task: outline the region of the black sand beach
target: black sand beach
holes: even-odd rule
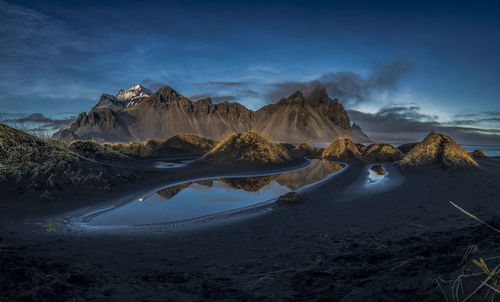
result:
[[[37,193],[18,193],[16,188],[2,188],[0,207],[0,301],[199,301],[206,300],[229,301],[265,300],[340,301],[452,301],[452,283],[460,274],[480,271],[469,260],[483,257],[492,268],[498,264],[499,259],[486,259],[500,255],[498,234],[468,217],[450,205],[451,200],[496,227],[499,215],[500,185],[500,158],[478,159],[479,169],[443,169],[431,166],[400,170],[405,181],[392,189],[371,194],[344,194],[344,190],[357,180],[366,166],[358,162],[351,162],[349,168],[339,175],[301,193],[301,202],[297,204],[277,204],[264,214],[223,224],[206,225],[178,230],[154,229],[119,234],[77,231],[66,227],[63,218],[69,213],[81,208],[104,203],[132,193],[195,177],[237,173],[242,170],[205,167],[162,170],[123,164],[123,170],[134,170],[138,176],[133,183],[117,184],[108,191],[90,190],[86,187],[69,188],[55,193],[52,201],[42,200]],[[478,275],[463,280],[459,295],[463,299],[476,288],[485,277]],[[293,167],[304,163],[296,160],[287,166]]]

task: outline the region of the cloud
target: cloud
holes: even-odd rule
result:
[[[324,86],[331,97],[341,99],[344,104],[354,105],[367,100],[376,93],[396,90],[401,79],[410,72],[413,68],[409,62],[403,60],[399,60],[388,63],[374,62],[368,75],[364,76],[354,72],[349,71],[329,72],[312,81],[304,82],[285,82],[275,83],[271,85],[271,89],[267,95],[267,102],[275,102],[280,99],[288,96],[297,90],[301,91],[306,95],[310,94],[317,86]]]
[[[194,95],[187,97],[191,100],[194,101],[203,99],[207,98],[211,98],[212,102],[214,103],[229,102],[238,100],[239,98],[235,96],[229,95],[224,95],[220,96],[208,94],[197,94],[199,95]]]
[[[216,86],[235,87],[240,87],[245,85],[247,84],[243,82],[233,81],[205,81],[207,82],[203,82],[195,83],[196,86]]]
[[[52,118],[48,117],[41,113],[35,113],[28,115],[16,114],[4,113],[0,113],[0,122],[16,127],[20,127],[24,129],[42,129],[47,131],[52,132],[61,128],[68,127],[76,118],[76,116],[72,116],[61,118]]]
[[[378,141],[401,142],[408,142],[420,140],[424,137],[431,131],[435,131],[449,135],[461,143],[466,144],[500,144],[500,130],[492,128],[470,127],[466,127],[462,125],[453,124],[453,122],[443,123],[437,122],[437,117],[419,113],[420,107],[412,106],[414,107],[400,107],[384,108],[375,113],[367,113],[354,110],[348,110],[351,121],[355,122],[360,125],[365,132],[374,140]]]
[[[148,78],[143,80],[142,80],[140,84],[145,87],[154,92],[155,92],[162,88],[166,86],[170,86],[168,84],[153,80],[153,79]]]

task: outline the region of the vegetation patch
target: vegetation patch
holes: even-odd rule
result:
[[[463,148],[447,135],[431,132],[424,140],[416,145],[398,164],[402,167],[413,167],[425,165],[437,165],[445,168],[452,167],[478,167],[477,163]]]
[[[356,146],[351,139],[347,138],[340,138],[331,143],[327,148],[325,148],[321,156],[325,158],[340,159],[357,159],[361,157],[361,154]]]
[[[288,152],[282,145],[274,144],[262,136],[254,132],[247,132],[229,135],[219,143],[208,153],[199,162],[208,162],[213,164],[225,166],[230,165],[232,166],[249,164],[253,165],[274,164],[282,164],[290,161],[291,158]]]
[[[67,145],[51,140],[43,140],[27,133],[2,124],[0,124],[0,182],[12,182],[21,184],[25,188],[41,190],[49,190],[62,187],[68,184],[80,185],[82,184],[109,185],[109,179],[102,176],[104,172],[102,168],[73,151]]]
[[[69,145],[69,149],[75,152],[88,159],[95,160],[119,160],[129,158],[122,153],[116,151],[109,147],[110,146],[100,144],[94,141],[88,140],[78,140],[73,142]]]

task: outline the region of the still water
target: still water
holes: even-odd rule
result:
[[[131,202],[102,211],[87,215],[84,223],[91,226],[128,226],[166,223],[186,220],[244,207],[252,205],[276,198],[283,194],[303,188],[319,182],[342,170],[344,165],[324,160],[314,159],[310,165],[299,170],[271,175],[255,177],[219,178],[189,182],[165,188],[153,194]]]

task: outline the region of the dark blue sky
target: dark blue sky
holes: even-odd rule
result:
[[[299,88],[306,90],[320,82],[352,112],[352,116],[375,138],[400,139],[421,137],[430,128],[446,129],[470,142],[475,135],[478,142],[500,143],[500,22],[498,1],[458,1],[440,2],[374,1],[367,3],[347,1],[261,1],[0,1],[0,112],[9,117],[41,112],[49,120],[63,120],[82,111],[89,111],[102,93],[113,93],[139,83],[153,88],[165,83],[192,99],[208,95],[218,100],[237,101],[254,110]],[[396,114],[396,122],[418,123],[420,132],[404,132],[395,136],[387,133],[394,125],[370,131],[374,120],[390,120],[386,110]]]

